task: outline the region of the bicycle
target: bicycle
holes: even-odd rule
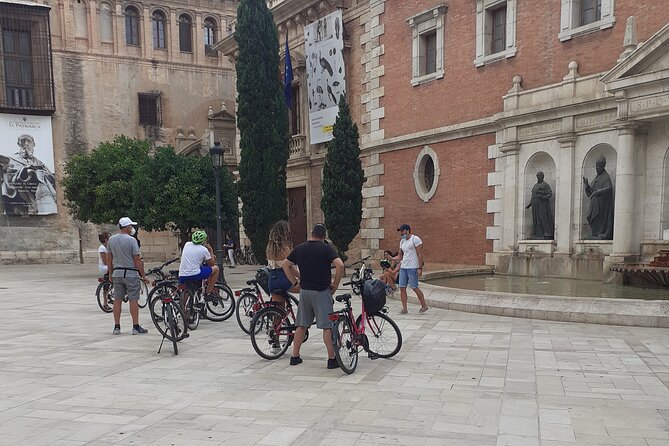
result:
[[[269,274],[266,268],[260,268],[256,274],[256,278],[245,282],[252,288],[244,288],[234,292],[237,298],[236,307],[236,318],[239,325],[244,333],[250,334],[250,328],[254,315],[263,308],[269,305],[271,301],[265,300],[263,291],[270,294],[267,290],[266,280],[262,281],[259,276],[263,273]],[[294,306],[297,307],[299,301],[293,295],[288,293],[288,297]]]
[[[378,311],[372,314],[365,311],[364,299],[361,299],[361,314],[355,319],[350,301],[352,297],[349,293],[336,296],[336,301],[345,303],[344,308],[329,314],[329,319],[334,322],[332,333],[335,356],[340,367],[346,374],[352,374],[356,369],[358,362],[358,355],[360,348],[367,352],[370,359],[389,358],[395,355],[400,351],[402,344],[402,335],[396,323],[386,314],[388,310],[385,306]],[[371,339],[366,333],[366,327],[371,333]],[[348,282],[343,285],[352,284]]]
[[[272,301],[267,302],[266,306],[258,311],[254,316],[251,323],[250,330],[251,342],[254,349],[258,355],[265,359],[272,360],[277,359],[283,355],[292,343],[296,327],[295,323],[296,319],[293,309],[293,299],[290,299],[290,294],[286,292],[277,290],[275,293],[283,296],[285,300],[285,308],[276,302]],[[305,334],[304,341],[308,340],[309,334],[308,329]]]
[[[352,273],[350,281],[346,284],[351,284],[352,292],[356,295],[361,295],[362,290],[362,286],[365,281],[373,279],[373,270],[369,264],[365,263],[372,256],[368,256],[345,267],[347,268],[352,268],[361,265]]]
[[[111,313],[113,309],[114,298],[113,293],[113,283],[109,279],[109,275],[105,274],[104,276],[97,279],[99,284],[98,285],[95,292],[96,300],[101,310],[106,313]],[[144,281],[140,280],[140,299],[137,301],[140,308],[146,307],[148,300],[148,296],[149,292],[147,284]],[[123,298],[123,302],[128,302],[127,294]]]
[[[169,339],[173,345],[174,354],[178,356],[178,342],[189,337],[187,325],[185,321],[185,316],[178,300],[175,299],[176,291],[170,280],[165,280],[156,282],[156,287],[152,292],[156,291],[156,295],[152,300],[149,308],[152,320],[157,329],[161,333],[162,338],[158,353],[160,353],[165,339]]]

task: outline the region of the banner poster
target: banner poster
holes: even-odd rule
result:
[[[54,173],[54,159],[51,117],[10,114],[0,114],[0,206],[5,215],[45,215],[57,213],[56,183]]]
[[[340,96],[346,92],[345,79],[345,71],[343,53],[344,44],[343,39],[343,19],[340,9],[304,27],[305,39],[305,51],[307,62],[307,78],[310,132],[310,143],[315,144],[329,141],[333,138],[332,131],[338,111],[338,103]]]

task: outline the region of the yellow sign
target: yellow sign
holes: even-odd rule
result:
[[[328,126],[323,126],[323,132],[326,133],[332,133],[333,129],[333,125],[326,125]]]

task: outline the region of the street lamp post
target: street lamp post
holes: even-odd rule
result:
[[[214,170],[215,180],[216,210],[216,259],[219,270],[219,282],[225,283],[222,260],[223,260],[222,238],[220,190],[220,171],[223,165],[224,151],[219,142],[215,142],[213,147],[211,147],[209,151],[211,156]]]

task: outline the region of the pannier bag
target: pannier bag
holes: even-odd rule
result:
[[[386,288],[384,283],[377,279],[365,281],[362,290],[362,297],[366,312],[373,315],[381,311],[381,309],[386,305]]]
[[[270,272],[269,268],[265,267],[261,267],[263,268],[258,269],[255,276],[255,280],[257,281],[259,286],[266,292],[264,293],[270,294],[268,283]]]

